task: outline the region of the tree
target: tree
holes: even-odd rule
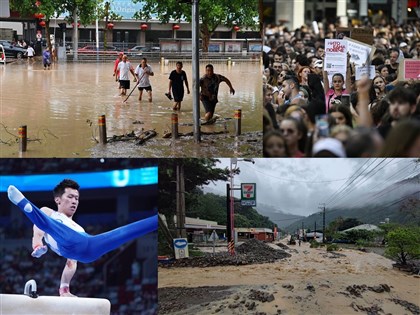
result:
[[[257,30],[259,26],[258,19],[258,1],[252,0],[199,0],[200,31],[202,42],[202,48],[204,52],[208,52],[209,42],[212,35],[218,26],[223,25],[230,27],[236,25],[244,27],[248,27]],[[192,13],[191,4],[176,0],[162,0],[158,1],[152,0],[133,0],[133,2],[140,2],[144,4],[143,9],[134,15],[135,18],[149,20],[154,15],[163,23],[167,23],[171,20],[176,21],[186,20],[188,22],[192,23]]]
[[[376,232],[365,230],[351,230],[346,232],[345,233],[345,239],[349,240],[350,242],[355,243],[360,240],[367,241],[372,241],[374,238],[376,234]]]
[[[401,227],[391,231],[387,234],[387,238],[388,242],[387,247],[385,253],[388,258],[394,259],[398,262],[402,264],[406,264],[411,260],[420,258],[420,227]]]
[[[172,218],[175,213],[176,205],[176,164],[183,164],[184,166],[186,178],[185,179],[185,189],[186,209],[192,208],[195,205],[197,205],[197,195],[203,194],[199,190],[198,192],[197,187],[208,184],[213,181],[224,180],[224,181],[228,180],[230,172],[227,168],[222,169],[216,167],[216,163],[220,160],[209,158],[203,159],[186,158],[182,159],[159,159],[159,212],[165,214],[169,223],[172,224]]]
[[[98,4],[98,19],[104,21],[104,27],[103,27],[105,35],[104,38],[104,45],[106,48],[108,40],[110,40],[112,36],[112,29],[109,28],[108,25],[109,22],[120,21],[122,18],[122,16],[117,14],[110,9],[110,5],[111,5],[110,1],[107,1],[101,0],[101,5]]]
[[[362,224],[364,223],[359,220],[360,219],[354,218],[345,218],[338,227],[338,231],[342,231]]]
[[[10,0],[10,6],[12,10],[19,12],[21,16],[34,16],[34,14],[39,13],[44,14],[45,28],[45,34],[48,46],[51,52],[52,48],[49,31],[49,26],[50,20],[56,12],[61,14],[62,10],[62,1],[58,0],[57,1],[51,0],[36,1],[30,0]],[[40,29],[39,25],[36,26]]]
[[[67,23],[73,23],[76,15],[79,22],[84,25],[91,24],[97,18],[106,20],[105,29],[106,29],[108,20],[120,20],[122,17],[109,10],[109,2],[104,2],[104,0],[44,0],[40,1],[28,0],[11,0],[11,8],[24,16],[32,15],[36,13],[40,13],[44,14],[45,26],[45,34],[48,46],[51,52],[52,48],[49,30],[50,20],[63,14],[68,13],[69,15],[66,19]]]

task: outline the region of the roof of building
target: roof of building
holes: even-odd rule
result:
[[[353,230],[366,230],[371,231],[380,230],[380,228],[378,226],[370,224],[364,224],[357,226],[347,229],[341,232],[345,232]]]

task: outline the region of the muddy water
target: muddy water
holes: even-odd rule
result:
[[[175,67],[175,61],[163,66],[156,62],[150,62],[155,74],[151,79],[153,90],[153,102],[149,103],[145,94],[142,102],[138,101],[138,91],[134,91],[131,97],[124,103],[125,97],[118,96],[119,91],[113,76],[113,63],[65,63],[54,65],[51,70],[44,70],[40,62],[28,65],[26,60],[5,65],[0,65],[0,111],[1,115],[0,138],[0,157],[89,157],[93,156],[116,157],[158,157],[242,156],[253,155],[260,150],[261,143],[260,139],[247,140],[246,136],[234,137],[234,124],[233,115],[236,108],[242,108],[242,132],[246,134],[262,130],[262,113],[261,65],[257,62],[237,62],[232,66],[227,66],[225,62],[214,62],[215,72],[222,74],[230,79],[236,91],[234,96],[230,95],[228,86],[222,82],[219,92],[219,102],[215,112],[223,118],[216,125],[200,127],[203,132],[227,130],[229,133],[218,136],[203,136],[201,143],[195,144],[192,136],[174,141],[162,138],[163,132],[171,129],[172,102],[167,99],[164,94],[168,89],[168,75]],[[136,145],[133,141],[110,143],[105,146],[100,145],[95,141],[99,138],[97,122],[100,115],[106,115],[108,137],[134,132],[138,134],[143,129],[155,129],[159,135],[142,146]],[[193,131],[192,96],[186,94],[179,117],[179,132],[186,133]],[[19,125],[28,125],[28,151],[19,156],[17,139]],[[190,88],[192,88],[191,63],[184,63],[184,69],[189,77]],[[200,75],[204,74],[205,62],[200,67]],[[205,111],[200,104],[201,118]],[[135,85],[131,81],[131,89]]]

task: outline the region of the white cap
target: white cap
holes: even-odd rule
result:
[[[409,46],[406,44],[408,43],[403,42],[401,42],[399,46],[401,48]]]
[[[313,147],[313,155],[315,155],[320,152],[325,150],[330,152],[336,156],[337,157],[346,157],[346,154],[342,142],[334,138],[325,138],[316,142]]]

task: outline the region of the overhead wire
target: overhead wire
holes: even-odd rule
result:
[[[350,185],[363,173],[363,168],[369,161],[369,159],[359,167],[361,168],[357,169],[355,173],[350,177],[348,181],[341,186],[336,192],[325,201],[325,204],[329,204],[332,202]],[[368,168],[373,162],[366,167]]]
[[[356,179],[353,186],[349,186],[343,191],[343,195],[344,194],[350,193],[356,189],[354,186],[357,185],[361,185],[369,179],[373,178],[373,177],[376,173],[382,169],[391,162],[392,161],[390,161],[381,168],[379,168],[375,173],[374,170],[376,169],[383,163],[387,160],[383,159],[370,170],[367,173],[363,174],[365,176],[357,178],[361,180],[357,181]],[[336,199],[333,203],[332,201],[330,207],[332,207],[338,203],[339,199]]]
[[[364,191],[364,196],[366,196],[367,195],[375,189],[379,191],[372,196],[368,197],[368,199],[363,198],[359,198],[356,202],[356,204],[352,203],[352,208],[356,208],[359,204],[364,203],[370,203],[384,195],[388,192],[394,190],[398,188],[398,184],[397,183],[396,187],[389,190],[390,183],[388,182],[389,178],[395,177],[395,175],[401,175],[401,170],[396,170],[396,172],[386,179],[382,181],[381,186],[376,185],[372,185],[369,189],[368,191]],[[405,176],[400,176],[401,178],[397,181],[399,182],[410,177],[416,176],[419,174],[413,174],[411,170],[410,171],[411,165],[407,165],[407,166],[403,168],[403,175]],[[332,207],[339,205],[336,203],[332,205],[329,206]],[[374,173],[376,173],[383,169],[386,165]],[[351,196],[348,198],[352,198]]]

